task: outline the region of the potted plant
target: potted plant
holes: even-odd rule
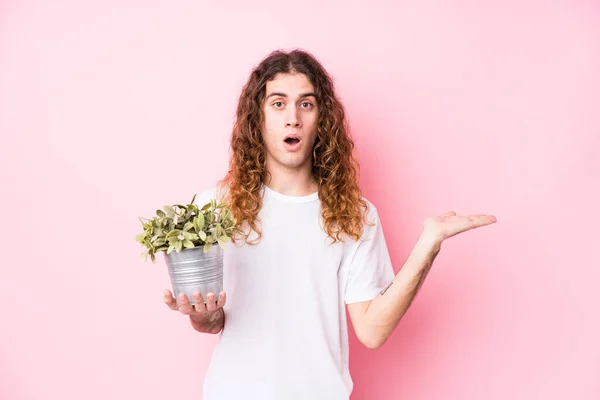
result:
[[[163,252],[168,269],[174,294],[178,298],[178,293],[185,292],[191,304],[194,304],[193,293],[198,291],[204,295],[210,292],[217,294],[223,290],[223,251],[227,242],[231,241],[234,234],[239,231],[236,220],[228,208],[228,203],[217,204],[216,199],[212,199],[200,208],[194,203],[196,196],[195,194],[188,205],[167,205],[156,211],[156,215],[151,218],[139,218],[142,223],[143,231],[136,236],[136,240],[146,247],[141,256],[146,262],[149,255],[154,264],[158,252]]]

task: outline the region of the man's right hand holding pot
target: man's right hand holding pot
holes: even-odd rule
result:
[[[224,327],[225,316],[223,308],[226,302],[226,296],[225,292],[221,292],[217,299],[214,293],[207,293],[206,305],[200,292],[194,293],[194,306],[190,303],[185,293],[180,293],[179,298],[179,307],[176,300],[167,288],[163,293],[164,301],[171,310],[178,311],[185,315],[188,315],[193,328],[197,331],[204,333],[218,334]]]

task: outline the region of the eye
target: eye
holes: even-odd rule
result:
[[[275,102],[272,104],[277,108],[281,108],[283,106],[283,102],[279,101]]]
[[[304,102],[300,104],[304,106],[303,108],[312,108],[313,104],[312,106],[312,103],[308,102]]]

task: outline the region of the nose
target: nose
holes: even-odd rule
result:
[[[299,111],[296,107],[290,107],[286,112],[286,113],[285,119],[286,127],[299,127],[301,126],[301,122],[300,118]]]

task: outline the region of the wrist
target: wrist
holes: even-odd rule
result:
[[[423,231],[419,237],[417,241],[417,247],[426,251],[428,250],[433,253],[436,253],[440,251],[442,243],[443,243],[443,239],[439,237],[429,233],[427,231]]]
[[[424,273],[428,271],[441,249],[442,241],[435,237],[424,232],[418,239],[403,268],[408,273],[416,277],[420,277]]]

